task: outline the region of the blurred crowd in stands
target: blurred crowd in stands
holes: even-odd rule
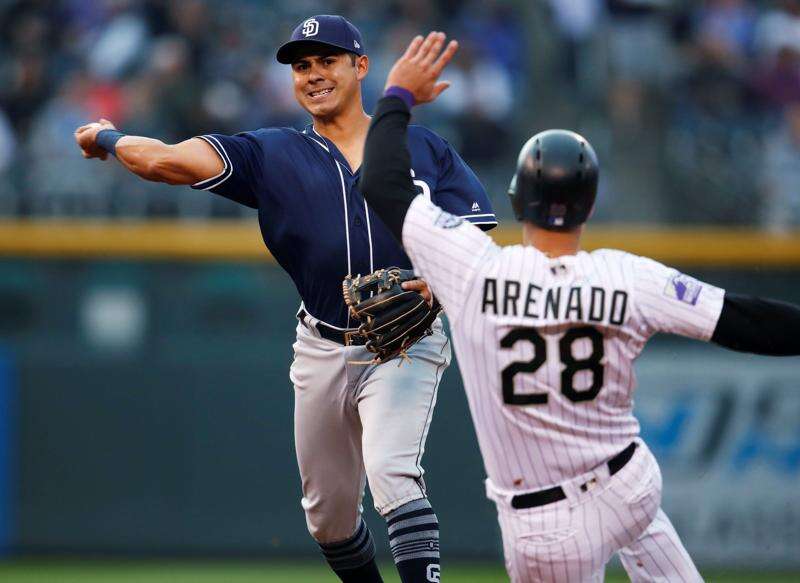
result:
[[[152,136],[171,143],[206,132],[233,133],[270,125],[305,127],[309,117],[294,101],[290,68],[275,61],[275,51],[302,19],[317,13],[339,13],[348,16],[363,32],[372,68],[364,84],[365,101],[370,111],[382,89],[388,70],[410,39],[421,30],[436,26],[459,38],[463,45],[458,64],[448,72],[454,86],[442,102],[424,112],[425,122],[457,141],[463,154],[479,165],[508,152],[508,133],[505,128],[515,105],[513,96],[525,77],[517,73],[525,68],[524,31],[513,10],[503,3],[414,0],[393,1],[233,0],[60,0],[24,0],[3,3],[0,67],[0,168],[11,169],[0,197],[0,212],[7,214],[145,216],[226,216],[250,212],[206,194],[145,183],[127,175],[114,165],[82,161],[71,136],[78,125],[106,117],[128,133]]]
[[[379,95],[389,67],[413,34],[437,28],[462,41],[462,49],[446,76],[454,85],[436,105],[418,110],[419,119],[451,140],[486,183],[502,216],[509,216],[504,193],[519,145],[533,132],[560,124],[582,131],[596,144],[605,168],[599,220],[752,223],[783,231],[800,221],[800,0],[329,0],[0,0],[0,216],[212,217],[241,216],[249,212],[214,196],[135,180],[114,164],[82,160],[71,135],[77,126],[104,116],[125,131],[174,142],[205,132],[232,133],[269,125],[305,126],[308,118],[293,99],[289,68],[275,62],[274,51],[300,20],[315,13],[342,13],[362,29],[372,67],[363,90],[368,111]]]
[[[626,179],[634,180],[636,188],[611,211],[636,206],[637,197],[656,207],[665,220],[757,224],[782,231],[800,222],[800,0],[689,0],[549,0],[559,30],[564,57],[561,67],[579,102],[603,108],[611,129],[616,165],[615,186],[624,192]],[[648,188],[660,190],[658,196],[647,198]],[[605,47],[604,58],[598,61],[598,45]],[[637,179],[633,166],[644,170]]]

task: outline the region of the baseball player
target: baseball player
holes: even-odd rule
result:
[[[734,294],[702,282],[652,260],[615,250],[580,251],[580,238],[595,199],[599,171],[595,152],[586,140],[573,132],[553,130],[537,134],[523,146],[509,193],[516,216],[523,222],[523,245],[502,248],[469,223],[416,194],[409,176],[409,155],[403,146],[412,105],[432,101],[447,85],[436,80],[458,46],[452,42],[445,49],[443,34],[415,38],[388,76],[387,95],[378,104],[366,144],[362,190],[369,204],[402,242],[417,272],[426,279],[446,310],[487,475],[486,491],[497,507],[508,573],[514,582],[551,581],[555,582],[602,581],[606,563],[617,551],[632,581],[701,581],[701,577],[666,515],[660,508],[662,481],[657,461],[639,435],[639,425],[631,410],[636,382],[632,364],[652,334],[666,332],[712,342],[735,350],[772,355],[800,355],[800,308],[789,304]]]
[[[264,242],[295,284],[302,300],[290,376],[295,388],[295,440],[307,526],[330,565],[343,582],[381,582],[374,558],[374,543],[360,512],[366,479],[377,510],[387,520],[392,552],[403,583],[439,581],[439,538],[437,518],[427,498],[421,462],[440,379],[451,358],[449,342],[438,319],[431,334],[408,350],[409,362],[376,365],[356,335],[341,293],[343,277],[391,266],[411,269],[410,261],[381,220],[377,218],[359,193],[360,166],[370,118],[363,110],[360,85],[370,67],[361,33],[342,16],[322,15],[304,20],[277,53],[277,61],[290,65],[296,99],[311,115],[313,122],[301,131],[285,128],[260,129],[231,136],[206,134],[174,145],[121,133],[105,120],[78,128],[75,137],[85,157],[105,159],[110,152],[125,168],[145,179],[207,190],[256,209]],[[414,189],[465,220],[487,229],[496,223],[489,201],[478,179],[446,141],[425,127],[410,127],[408,134]],[[411,282],[410,287],[426,293],[424,283]]]

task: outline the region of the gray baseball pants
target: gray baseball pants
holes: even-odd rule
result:
[[[344,346],[320,337],[313,317],[306,315],[306,325],[299,323],[290,374],[295,394],[294,420],[296,453],[302,482],[302,503],[310,534],[320,543],[337,542],[351,537],[359,523],[365,484],[368,480],[376,510],[384,516],[407,502],[426,497],[421,461],[441,378],[451,359],[450,341],[442,331],[441,320],[436,321],[433,334],[421,340],[408,351],[410,362],[396,359],[380,365],[363,364],[374,356],[361,346]]]

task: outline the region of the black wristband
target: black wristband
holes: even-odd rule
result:
[[[102,148],[116,157],[116,143],[127,134],[125,134],[114,129],[103,129],[97,133],[95,140],[96,145]]]

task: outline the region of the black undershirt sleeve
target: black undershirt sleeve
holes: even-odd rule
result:
[[[722,311],[713,335],[711,341],[721,346],[738,351],[771,356],[785,356],[800,355],[800,307],[789,303],[726,292]]]
[[[402,228],[406,214],[411,203],[417,194],[411,175],[411,159],[407,145],[407,130],[410,118],[410,111],[399,97],[389,96],[380,100],[374,113],[366,140],[360,183],[360,190],[370,206],[402,244]]]

